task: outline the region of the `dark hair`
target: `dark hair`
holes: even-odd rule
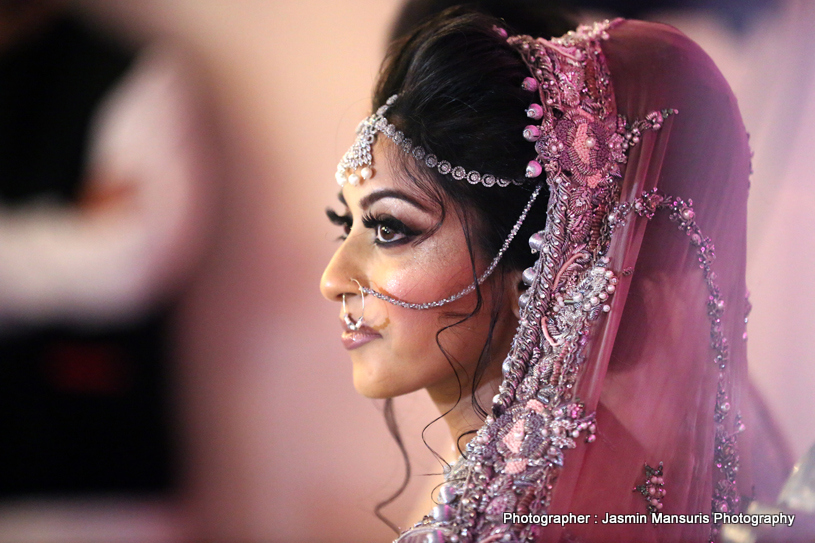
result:
[[[454,8],[444,11],[416,29],[413,34],[393,44],[385,60],[373,98],[374,110],[396,93],[400,97],[388,110],[387,119],[413,141],[444,160],[479,172],[522,182],[523,186],[487,187],[453,179],[428,168],[404,154],[401,159],[410,178],[429,194],[453,204],[464,215],[468,224],[481,225],[473,233],[484,255],[496,254],[530,196],[530,192],[543,178],[525,179],[526,164],[537,156],[534,145],[523,138],[523,130],[530,122],[525,112],[535,96],[521,88],[521,83],[530,73],[519,55],[494,29],[505,24],[485,14]],[[545,218],[538,213],[530,216],[501,263],[504,269],[521,269],[535,262],[526,245],[520,241],[543,227]]]
[[[532,35],[538,37],[549,38],[562,35],[576,27],[575,18],[578,10],[573,0],[406,0],[391,28],[390,37],[391,41],[407,36],[421,24],[448,8],[461,6],[473,12],[483,13],[500,19],[513,28],[515,33]]]
[[[383,65],[373,99],[373,108],[377,109],[393,94],[400,96],[387,112],[387,119],[416,144],[450,163],[497,177],[516,180],[522,184],[505,187],[476,185],[441,174],[400,151],[393,151],[391,158],[399,161],[404,180],[414,184],[436,202],[441,210],[440,224],[450,206],[459,217],[463,226],[475,281],[477,255],[489,261],[497,254],[529,199],[532,191],[545,177],[525,178],[526,164],[536,157],[535,146],[523,138],[523,130],[530,122],[525,111],[537,96],[522,89],[521,82],[531,74],[520,56],[497,31],[496,26],[515,34],[505,23],[488,15],[461,8],[453,8],[444,11],[418,27],[409,35],[393,43]],[[503,281],[507,272],[521,270],[535,263],[527,242],[531,234],[544,228],[548,193],[544,189],[496,270],[494,280]],[[471,396],[474,408],[484,417],[486,413],[474,394],[490,360],[492,335],[500,310],[501,297],[496,288],[490,328],[472,379]],[[477,303],[473,311],[437,332],[436,341],[458,378],[455,362],[445,351],[439,339],[443,332],[464,322],[483,308],[482,289],[476,289]],[[393,416],[392,403],[387,401],[385,411],[388,427],[405,457],[404,448]],[[380,513],[381,508],[394,500],[407,486],[407,475],[400,489],[376,508],[377,516],[393,527]]]

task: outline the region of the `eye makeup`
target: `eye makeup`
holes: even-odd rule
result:
[[[422,233],[409,227],[401,221],[390,215],[384,214],[376,214],[366,213],[362,218],[362,223],[366,228],[374,230],[374,243],[381,245],[397,246],[411,241]]]

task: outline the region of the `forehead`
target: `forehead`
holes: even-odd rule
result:
[[[374,175],[369,179],[363,180],[356,186],[346,183],[341,190],[340,196],[344,203],[350,206],[357,205],[368,195],[381,190],[395,190],[408,196],[418,204],[417,206],[429,212],[439,210],[441,202],[441,191],[432,191],[432,196],[427,189],[433,186],[434,181],[429,180],[430,176],[417,179],[421,174],[413,158],[405,154],[393,143],[387,137],[378,137],[372,148]]]

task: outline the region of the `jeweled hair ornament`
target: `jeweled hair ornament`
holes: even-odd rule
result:
[[[521,181],[502,178],[491,174],[482,174],[474,170],[467,170],[461,166],[455,166],[445,160],[441,160],[435,155],[416,145],[391,123],[387,119],[385,115],[398,98],[398,93],[388,98],[385,103],[372,115],[360,122],[357,128],[357,138],[339,163],[336,174],[337,183],[341,186],[349,183],[355,186],[374,175],[372,147],[376,140],[376,133],[383,133],[406,154],[411,156],[430,169],[434,169],[443,175],[449,175],[459,181],[466,179],[468,183],[504,187],[512,184],[523,185]]]
[[[545,229],[529,238],[530,249],[539,256],[534,266],[522,272],[528,288],[521,298],[519,327],[502,367],[503,379],[487,419],[446,474],[433,511],[397,540],[403,543],[482,543],[575,540],[600,541],[618,526],[546,524],[536,520],[552,511],[582,513],[570,507],[577,503],[599,513],[615,502],[625,513],[708,512],[712,522],[669,526],[672,540],[716,539],[719,530],[712,514],[739,511],[737,435],[744,429],[732,391],[744,373],[744,344],[728,344],[727,331],[741,336],[744,326],[739,307],[744,291],[744,226],[749,150],[734,98],[718,71],[695,44],[671,28],[656,24],[617,20],[584,27],[552,41],[495,31],[519,53],[530,72],[522,87],[531,94],[524,137],[534,145],[538,156],[526,166],[529,178],[545,174],[550,193]],[[729,240],[721,279],[713,270],[714,244],[697,222],[703,213],[689,200],[668,194],[687,190],[707,196],[702,208],[713,233]],[[621,104],[636,121],[618,115],[616,96],[602,44],[618,26],[621,37],[611,47],[623,85]],[[705,126],[708,133],[670,131],[644,136],[667,125],[677,106],[687,109],[684,126]],[[363,130],[369,151],[380,125],[388,131],[385,108]],[[343,161],[347,170],[372,166],[362,145]],[[407,303],[361,287],[365,292],[404,307],[426,310],[443,302]],[[636,525],[630,539],[660,541],[660,529]],[[644,325],[627,306],[635,301],[648,313]],[[654,335],[680,327],[682,338]],[[612,360],[612,349],[623,348],[622,359]],[[621,170],[638,144],[635,162]],[[654,63],[651,50],[658,51],[662,63]],[[650,220],[663,211],[667,220]],[[698,267],[688,266],[690,253]]]

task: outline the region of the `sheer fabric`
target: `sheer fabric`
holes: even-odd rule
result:
[[[544,160],[551,191],[546,229],[530,242],[540,250],[515,340],[504,367],[504,378],[494,410],[442,487],[440,506],[421,525],[403,535],[400,541],[705,541],[718,535],[712,512],[737,513],[750,486],[738,457],[740,391],[746,377],[745,320],[745,232],[750,152],[735,98],[715,65],[699,47],[674,28],[651,23],[623,21],[548,42],[525,59],[542,83],[559,82],[550,125],[556,133],[566,122],[588,116],[591,120],[566,141],[572,156],[555,160],[538,141],[539,159]],[[503,513],[588,515],[584,520],[531,526],[524,520],[503,520]],[[632,147],[619,177],[609,158],[623,133]],[[605,170],[577,171],[590,162],[598,142],[606,146]],[[630,122],[649,120],[642,131],[607,127],[617,113]],[[654,523],[650,513],[685,516],[686,522]],[[623,523],[605,523],[606,515],[636,515]],[[569,327],[565,313],[590,324]],[[594,295],[605,301],[607,292],[612,294],[602,315]],[[608,227],[610,238],[596,232]]]
[[[613,235],[609,255],[623,272],[609,314],[589,344],[586,368],[578,392],[590,408],[597,406],[597,440],[567,453],[564,470],[553,493],[551,513],[572,511],[596,514],[645,512],[645,497],[631,490],[645,481],[644,465],[664,464],[665,495],[661,512],[669,514],[711,514],[712,497],[722,478],[717,467],[714,417],[720,373],[711,336],[710,293],[692,239],[669,218],[669,212],[657,210],[653,218],[633,217]],[[733,93],[713,62],[698,46],[672,27],[628,20],[610,31],[603,48],[613,80],[618,112],[630,119],[643,118],[651,111],[669,107],[679,111],[659,131],[645,134],[640,145],[632,150],[622,181],[620,201],[630,201],[655,188],[663,194],[692,200],[696,223],[715,247],[715,260],[711,265],[725,307],[720,317],[730,353],[721,380],[729,405],[722,429],[730,435],[738,432],[739,393],[746,378],[745,319],[747,308],[745,294],[746,208],[751,158],[746,135]],[[702,541],[709,537],[710,524],[648,524],[637,525],[572,524],[562,532],[590,541],[629,541],[636,534],[637,541]],[[745,466],[739,468],[739,493],[749,495]]]

